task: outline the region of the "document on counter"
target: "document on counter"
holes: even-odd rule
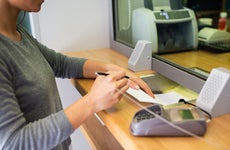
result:
[[[188,99],[182,95],[178,93],[173,91],[161,94],[154,94],[155,96],[155,98],[153,98],[147,94],[142,90],[141,89],[137,90],[130,88],[126,91],[126,92],[132,96],[139,101],[142,102],[156,103],[164,105],[168,105],[178,103],[179,99],[183,99],[187,101]]]

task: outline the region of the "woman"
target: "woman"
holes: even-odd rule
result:
[[[22,27],[17,25],[17,18],[20,11],[33,12],[38,12],[44,0],[0,0],[0,115],[0,149],[16,149],[29,150],[36,149],[40,150],[53,149],[68,149],[70,142],[69,136],[90,116],[96,112],[109,108],[119,101],[121,97],[121,92],[125,92],[129,86],[133,88],[141,88],[146,91],[149,95],[153,96],[152,92],[144,82],[133,74],[129,74],[130,79],[123,78],[126,74],[125,70],[115,65],[102,63],[96,61],[79,58],[72,58],[64,56],[49,49],[37,41],[26,32]],[[89,93],[82,97],[67,108],[63,110],[61,105],[59,96],[55,81],[55,77],[67,78],[96,78],[95,81]],[[95,72],[99,70],[110,74],[107,76],[100,76],[96,77]]]

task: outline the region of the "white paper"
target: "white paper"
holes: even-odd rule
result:
[[[138,101],[143,102],[157,103],[159,101],[155,98],[153,98],[147,94],[142,90],[141,89],[137,90],[135,89],[129,88],[126,92],[138,100]]]
[[[183,99],[187,101],[188,99],[180,94],[176,92],[172,91],[171,92],[160,94],[155,94],[155,96],[158,100],[159,99],[160,102],[157,102],[163,105],[168,105],[178,103],[179,100],[182,99]]]
[[[138,101],[143,102],[156,103],[164,105],[168,105],[178,103],[179,99],[189,100],[187,98],[176,92],[171,91],[171,92],[160,94],[155,94],[155,98],[153,98],[140,89],[138,90],[134,90],[136,89],[129,88],[126,92],[138,100]]]

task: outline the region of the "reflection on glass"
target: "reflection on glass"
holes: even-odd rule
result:
[[[220,12],[224,11],[229,13],[230,4],[230,0],[182,0],[129,0],[114,0],[115,8],[114,7],[115,17],[115,39],[124,44],[134,48],[136,43],[140,39],[149,40],[153,42],[153,57],[158,57],[167,62],[202,78],[206,78],[212,68],[223,67],[230,69],[230,50],[226,52],[219,52],[199,46],[198,33],[202,28],[207,27],[218,28],[218,21]],[[230,14],[228,14],[228,18],[230,18]],[[226,31],[228,31],[228,27],[227,25]],[[158,25],[153,26],[154,23]],[[140,13],[140,11],[146,13]]]
[[[179,9],[171,10],[171,8],[163,9],[157,11],[153,11],[147,8],[140,8],[133,10],[132,15],[132,44],[136,44],[138,40],[142,40],[144,39],[152,42],[153,48],[153,53],[157,54],[161,53],[165,53],[197,48],[197,26],[195,18],[195,15],[192,10],[181,8]],[[184,36],[186,34],[189,36]]]

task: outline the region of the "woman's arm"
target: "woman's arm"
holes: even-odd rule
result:
[[[84,63],[83,70],[83,76],[86,78],[94,78],[96,77],[95,72],[107,72],[120,71],[124,71],[126,76],[127,74],[130,78],[129,79],[129,86],[135,89],[139,89],[139,88],[143,89],[146,93],[153,97],[154,97],[154,95],[149,87],[140,77],[136,76],[133,72],[125,70],[125,69],[116,65],[112,64],[108,64],[97,61],[92,60],[88,60]]]
[[[115,72],[111,72],[108,76],[98,76],[95,81],[89,92],[87,94],[64,110],[66,115],[70,122],[73,128],[74,129],[78,128],[88,117],[99,111],[109,108],[119,101],[122,96],[121,92],[122,93],[125,92],[128,88],[128,79],[124,78],[125,72],[119,71]]]

